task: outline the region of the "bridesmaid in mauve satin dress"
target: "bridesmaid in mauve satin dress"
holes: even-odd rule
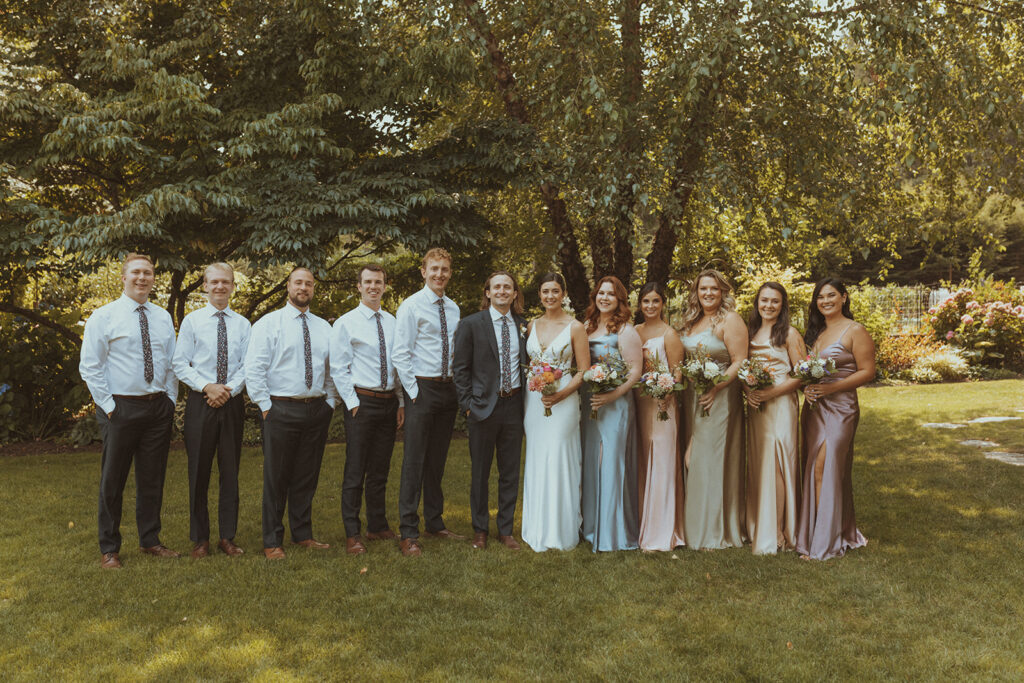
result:
[[[685,444],[684,454],[685,476],[684,528],[687,545],[695,549],[713,549],[742,546],[745,539],[743,399],[741,390],[736,378],[739,368],[747,353],[748,337],[746,326],[735,310],[732,288],[719,272],[710,269],[702,272],[694,282],[684,323],[683,344],[688,357],[701,348],[731,378],[698,397],[691,386],[684,394]],[[702,406],[710,411],[706,417],[701,415]]]
[[[811,301],[805,338],[809,347],[823,358],[834,358],[837,372],[820,383],[807,385],[804,390],[806,402],[803,412],[803,443],[805,456],[804,491],[797,529],[796,549],[804,559],[824,560],[843,555],[847,550],[864,546],[867,542],[857,527],[854,511],[852,483],[853,442],[859,419],[859,407],[856,389],[875,377],[875,346],[865,328],[852,320],[848,294],[842,282],[833,278],[827,278],[817,283]]]
[[[662,400],[669,419],[658,420],[659,400],[636,392],[638,437],[639,545],[643,551],[668,551],[684,544],[682,467],[679,455],[678,432],[678,414],[675,396],[671,395]],[[636,329],[643,343],[645,373],[657,364],[672,373],[682,359],[683,349],[678,333],[664,321],[663,314],[666,298],[665,291],[659,283],[652,282],[644,285],[639,294],[639,314],[644,320]]]
[[[748,324],[750,340],[748,357],[764,359],[774,379],[774,387],[752,390],[744,386],[748,402],[746,516],[747,531],[753,554],[775,554],[779,549],[793,550],[795,546],[800,480],[798,415],[797,390],[801,381],[788,375],[793,365],[806,355],[803,339],[791,325],[788,296],[783,286],[774,282],[767,282],[757,291]]]

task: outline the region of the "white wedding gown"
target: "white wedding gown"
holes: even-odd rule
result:
[[[580,400],[577,392],[552,407],[552,416],[545,416],[540,392],[527,391],[524,424],[526,451],[522,524],[522,539],[534,550],[539,552],[550,549],[569,550],[578,544],[581,525],[581,479],[582,457],[580,430]],[[564,371],[558,388],[564,387],[571,379],[569,371],[574,362],[569,322],[545,350],[540,347],[535,324],[527,342],[527,351],[531,359],[540,359]]]

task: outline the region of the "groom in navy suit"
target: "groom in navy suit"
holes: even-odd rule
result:
[[[511,549],[518,550],[520,546],[512,534],[519,480],[523,427],[525,375],[523,367],[527,360],[524,335],[523,298],[515,278],[507,271],[497,271],[486,280],[480,311],[461,320],[456,330],[454,344],[453,374],[460,407],[467,415],[472,471],[470,503],[474,532],[473,547],[483,549],[486,545],[489,527],[488,484],[492,461],[497,454],[498,472],[498,500],[497,525],[499,541]]]

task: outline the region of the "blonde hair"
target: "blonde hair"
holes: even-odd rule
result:
[[[132,261],[139,260],[143,260],[149,263],[151,267],[155,269],[155,265],[150,257],[146,255],[133,252],[126,255],[122,263],[122,276],[127,272],[127,265]]]
[[[714,269],[705,269],[699,273],[692,283],[688,299],[686,312],[683,321],[683,330],[688,333],[704,316],[703,308],[700,303],[698,294],[700,282],[703,278],[709,277],[715,280],[721,292],[721,303],[718,309],[712,317],[712,329],[722,322],[728,313],[735,311],[736,304],[732,293],[733,289],[722,273]]]
[[[232,282],[234,282],[234,270],[232,266],[225,262],[215,262],[206,266],[204,273],[204,282],[208,281],[208,273],[211,269],[229,273],[231,277]]]
[[[450,267],[452,264],[452,258],[450,254],[446,249],[439,247],[435,247],[428,250],[423,257],[422,262],[422,268],[426,268],[429,260],[440,260],[442,259],[447,260]]]

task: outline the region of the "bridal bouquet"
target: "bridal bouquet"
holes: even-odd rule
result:
[[[699,345],[689,361],[684,361],[679,365],[683,375],[692,382],[695,392],[695,398],[707,393],[713,387],[724,382],[728,381],[729,377],[724,372],[717,362],[711,359],[704,350],[702,345]],[[710,414],[708,409],[702,407],[700,416],[705,417]]]
[[[835,361],[831,358],[823,359],[818,353],[812,353],[795,365],[790,372],[790,376],[801,380],[803,386],[820,383],[823,378],[831,376],[836,370]],[[816,404],[812,402],[807,403],[812,410]]]
[[[528,370],[528,390],[539,392],[543,395],[550,396],[558,391],[558,384],[563,375],[563,370],[541,360],[532,357]],[[544,416],[551,416],[552,412],[550,407],[545,407]]]
[[[610,391],[621,385],[626,381],[629,371],[629,367],[619,354],[602,356],[585,372],[583,378],[588,384],[594,394]],[[597,409],[593,408],[591,412],[591,419],[597,419]]]
[[[667,403],[667,397],[674,392],[682,391],[686,386],[675,381],[674,375],[669,372],[667,367],[660,359],[649,356],[645,349],[644,367],[645,371],[639,382],[639,388],[642,395],[657,399],[659,411],[656,417],[662,421],[668,420]]]
[[[743,361],[738,372],[738,377],[749,390],[756,390],[771,388],[774,384],[774,378],[767,365],[766,360],[759,356],[749,357]],[[758,411],[764,411],[764,403],[758,406]]]

